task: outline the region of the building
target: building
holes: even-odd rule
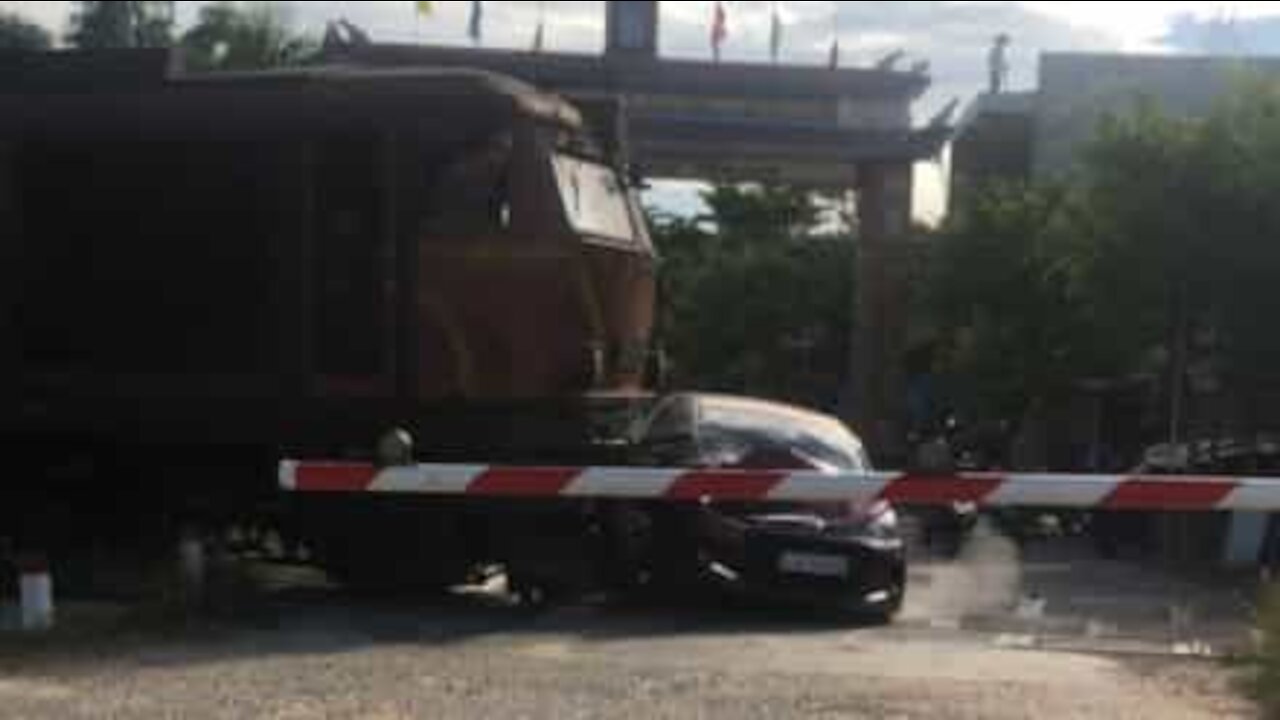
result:
[[[1162,111],[1176,116],[1191,117],[1207,114],[1225,93],[1258,75],[1280,75],[1280,60],[1259,58],[1071,53],[1048,53],[1041,57],[1038,88],[1030,92],[978,96],[959,123],[952,149],[951,207],[956,208],[988,182],[1004,180],[1046,179],[1068,173],[1106,115],[1129,110],[1144,99],[1154,102]]]
[[[972,193],[992,182],[1025,180],[1031,176],[1036,97],[1035,93],[1006,93],[980,95],[961,119],[951,150],[951,189],[949,201],[952,208],[963,207],[971,198]]]

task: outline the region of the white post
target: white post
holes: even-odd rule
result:
[[[18,566],[20,577],[20,602],[21,626],[24,631],[38,632],[53,629],[55,616],[52,579],[47,560],[44,556],[32,555],[20,559]]]

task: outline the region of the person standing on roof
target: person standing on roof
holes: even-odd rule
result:
[[[1001,32],[995,39],[988,56],[988,66],[990,81],[989,93],[994,94],[1000,94],[1006,89],[1010,70],[1010,66],[1008,58],[1008,50],[1012,40],[1009,35]]]

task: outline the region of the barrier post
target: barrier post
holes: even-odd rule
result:
[[[20,585],[20,611],[21,629],[30,632],[38,632],[51,630],[55,622],[55,613],[52,578],[47,558],[43,554],[31,553],[19,557],[17,563]]]

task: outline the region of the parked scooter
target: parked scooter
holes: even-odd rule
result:
[[[914,438],[914,473],[926,476],[933,474],[943,477],[950,476],[957,472],[985,470],[981,465],[981,458],[973,449],[964,447],[959,421],[952,415],[933,435]],[[979,517],[979,506],[970,502],[952,502],[947,505],[917,509],[914,513],[920,525],[925,548],[944,557],[953,558],[959,556],[977,524]]]

